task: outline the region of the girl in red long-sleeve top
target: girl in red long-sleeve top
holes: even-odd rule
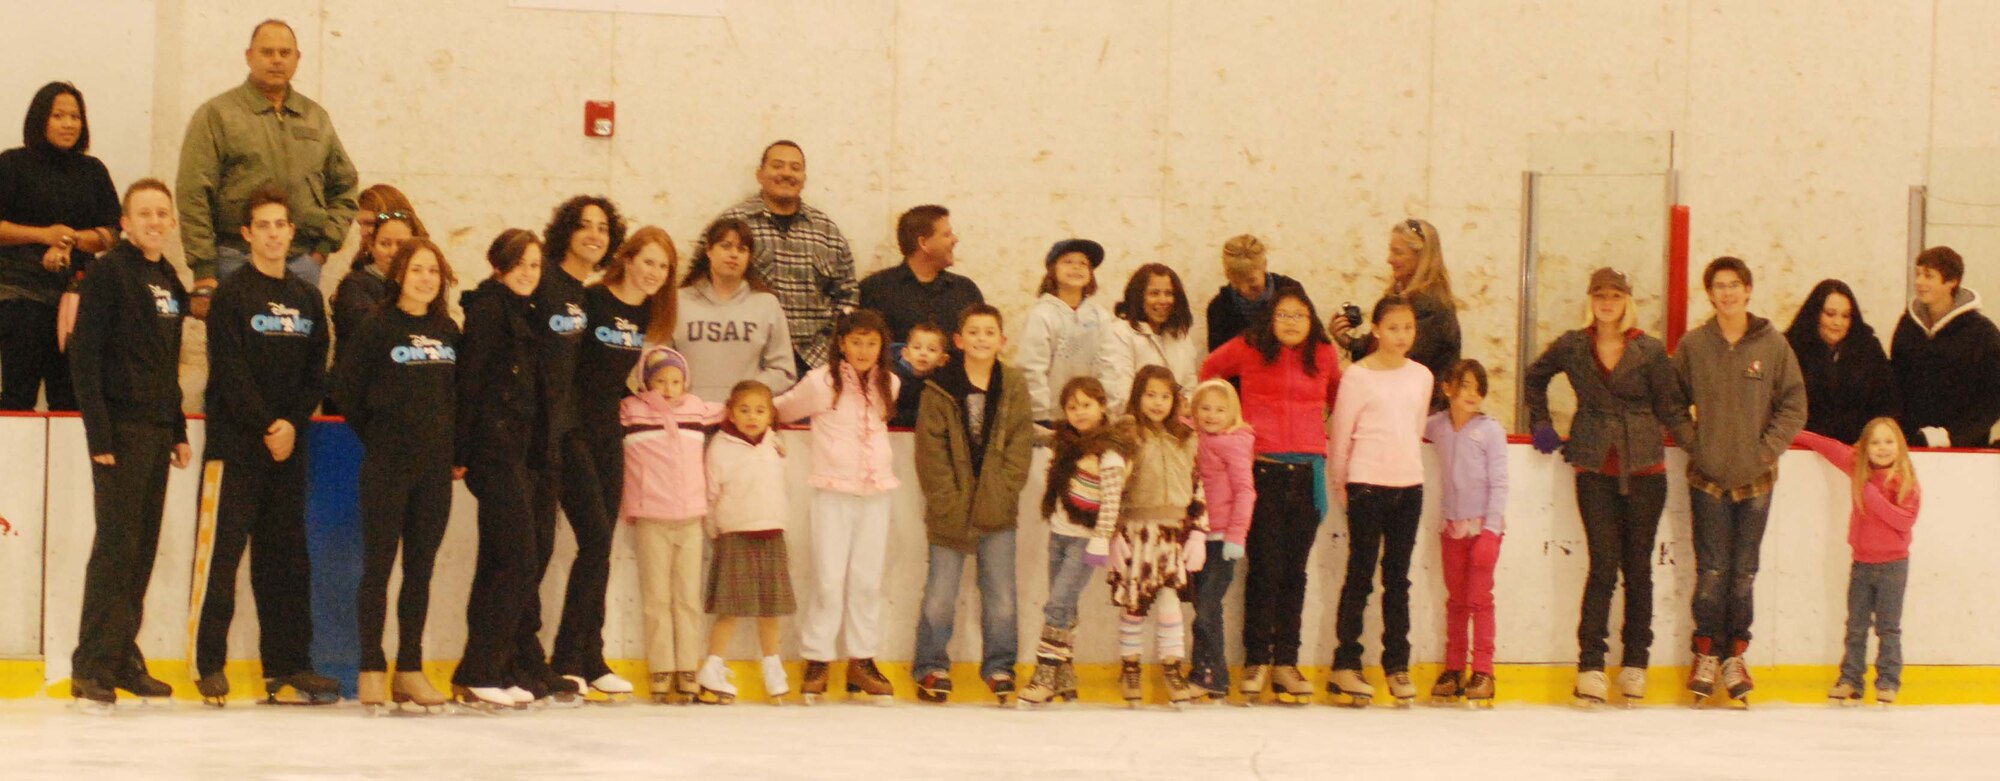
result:
[[[1900,621],[1909,568],[1909,547],[1921,500],[1906,441],[1896,420],[1880,416],[1864,426],[1861,440],[1851,447],[1819,434],[1803,431],[1794,442],[1814,449],[1836,467],[1852,474],[1853,498],[1848,535],[1853,557],[1848,594],[1845,647],[1839,679],[1828,695],[1835,704],[1859,704],[1863,693],[1868,631],[1872,624],[1878,640],[1875,686],[1877,704],[1891,704],[1899,693],[1902,665]]]

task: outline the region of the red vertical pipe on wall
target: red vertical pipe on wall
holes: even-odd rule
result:
[[[1687,331],[1687,320],[1689,288],[1689,253],[1690,211],[1688,206],[1676,204],[1670,208],[1670,230],[1668,254],[1668,275],[1667,332],[1665,341],[1670,352],[1676,349],[1679,339]]]

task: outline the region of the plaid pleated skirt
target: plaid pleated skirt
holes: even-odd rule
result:
[[[789,574],[787,544],[782,533],[768,536],[754,533],[725,533],[716,537],[705,595],[705,611],[713,615],[743,617],[791,616],[797,611]]]

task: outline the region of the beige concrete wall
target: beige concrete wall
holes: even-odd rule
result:
[[[1684,203],[1693,205],[1693,263],[1737,253],[1759,273],[1754,308],[1783,322],[1817,279],[1838,275],[1861,291],[1864,314],[1885,326],[1900,306],[1906,270],[1906,187],[1941,175],[1932,150],[2000,147],[2000,58],[1980,32],[2000,28],[2000,6],[1975,0],[1620,0],[1431,0],[1427,2],[972,2],[872,0],[731,3],[727,19],[518,10],[496,0],[273,0],[254,4],[158,0],[153,173],[171,175],[187,115],[204,99],[241,81],[241,45],[255,21],[275,14],[297,27],[305,55],[297,86],[330,108],[366,182],[391,181],[408,192],[468,278],[480,277],[483,246],[502,226],[541,226],[554,203],[573,192],[607,192],[638,222],[662,224],[684,242],[720,208],[749,194],[757,150],[777,136],[800,140],[811,159],[807,198],[841,220],[866,270],[894,263],[893,217],[911,204],[940,201],[954,208],[962,267],[1009,313],[1025,311],[1048,242],[1073,233],[1100,239],[1111,251],[1101,277],[1114,290],[1137,264],[1158,260],[1183,270],[1199,308],[1221,282],[1217,249],[1227,236],[1250,230],[1268,239],[1274,268],[1303,278],[1323,308],[1380,294],[1387,226],[1410,215],[1439,225],[1463,309],[1467,353],[1497,367],[1493,411],[1511,419],[1519,313],[1520,172],[1531,166],[1531,137],[1672,132]],[[1568,261],[1566,275],[1606,262],[1657,273],[1656,255],[1626,259],[1593,236]],[[618,100],[619,136],[607,141],[580,135],[582,102]],[[1644,230],[1643,188],[1599,198],[1602,208]]]

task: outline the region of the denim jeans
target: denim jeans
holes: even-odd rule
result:
[[[1692,606],[1697,652],[1703,639],[1709,642],[1709,653],[1721,656],[1738,656],[1751,639],[1750,629],[1753,619],[1753,589],[1770,508],[1771,494],[1733,501],[1690,488],[1697,581]]]
[[[1878,640],[1875,686],[1877,690],[1899,690],[1902,665],[1900,621],[1909,569],[1909,559],[1877,563],[1853,562],[1847,596],[1848,615],[1846,624],[1845,651],[1841,665],[1840,680],[1861,689],[1865,671],[1868,632],[1872,624]]]
[[[947,648],[954,630],[960,582],[968,555],[977,557],[977,577],[981,598],[982,659],[981,672],[982,679],[1001,672],[1013,673],[1017,655],[1016,576],[1015,530],[982,534],[973,555],[935,544],[929,546],[929,562],[917,632],[913,675],[918,678],[932,672],[948,672],[951,664]]]
[[[1195,677],[1215,690],[1227,690],[1230,680],[1225,648],[1224,599],[1232,581],[1236,562],[1223,559],[1224,541],[1210,539],[1206,542],[1207,556],[1203,569],[1193,574],[1196,612],[1193,628],[1193,643],[1190,658]]]
[[[1339,642],[1332,665],[1337,671],[1362,669],[1364,612],[1372,590],[1379,556],[1382,588],[1381,612],[1383,624],[1381,664],[1386,673],[1407,671],[1410,658],[1409,573],[1422,506],[1423,485],[1396,487],[1351,483],[1346,485],[1350,545],[1345,580],[1340,592],[1336,630]]]
[[[1628,493],[1619,493],[1619,478],[1595,473],[1576,474],[1577,503],[1587,541],[1589,565],[1583,593],[1577,637],[1579,647],[1578,668],[1581,672],[1605,670],[1610,604],[1622,572],[1624,580],[1623,626],[1621,630],[1622,666],[1643,668],[1648,666],[1652,632],[1653,603],[1652,554],[1666,497],[1667,477],[1663,474],[1627,477]]]
[[[1048,596],[1043,610],[1045,626],[1069,630],[1076,626],[1080,595],[1090,581],[1094,569],[1083,560],[1089,538],[1064,535],[1052,531],[1048,538]]]
[[[227,279],[230,274],[248,264],[250,259],[248,253],[231,247],[216,246],[216,280]],[[302,253],[289,259],[287,263],[287,269],[316,289],[320,286],[322,269],[321,264],[314,260],[310,253]]]

